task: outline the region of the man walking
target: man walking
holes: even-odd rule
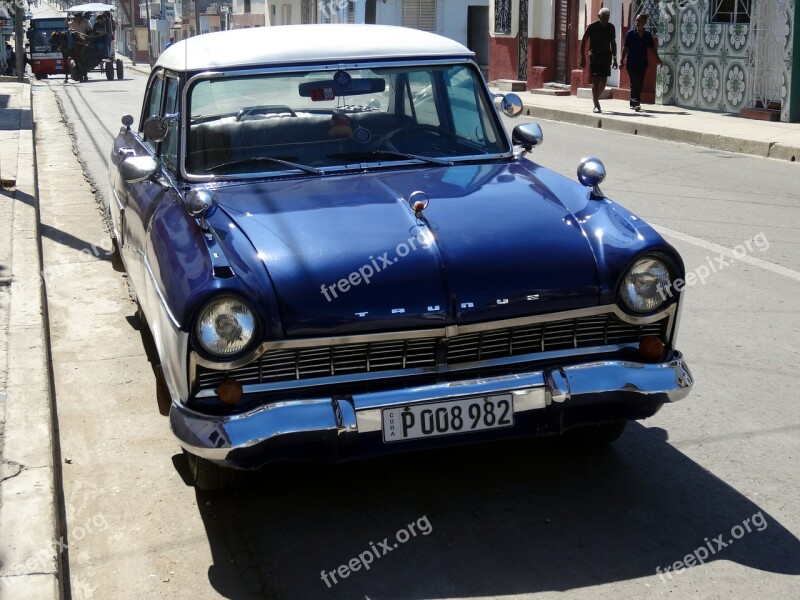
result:
[[[594,107],[593,112],[602,113],[599,100],[605,89],[607,80],[611,73],[611,68],[617,69],[617,54],[616,33],[614,25],[609,22],[611,9],[603,8],[598,12],[598,20],[590,24],[587,28],[582,39],[580,67],[584,68],[586,64],[585,51],[587,39],[590,43],[590,72],[592,79],[592,91]]]
[[[622,53],[621,62],[622,66],[626,66],[631,81],[631,91],[630,108],[638,112],[641,110],[641,94],[648,63],[648,50],[652,48],[658,65],[663,64],[655,47],[653,35],[644,29],[648,18],[648,14],[639,14],[636,18],[636,27],[627,32]]]

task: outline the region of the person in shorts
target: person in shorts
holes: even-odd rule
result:
[[[581,51],[580,68],[586,68],[585,49],[588,40],[590,48],[589,52],[590,60],[590,72],[592,79],[593,112],[598,113],[602,112],[600,106],[599,99],[604,91],[612,68],[617,69],[617,52],[616,33],[614,25],[609,22],[611,11],[607,8],[602,8],[598,14],[598,20],[588,26],[583,36],[581,44]]]

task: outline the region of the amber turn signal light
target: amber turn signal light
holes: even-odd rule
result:
[[[665,347],[664,343],[657,336],[646,336],[641,339],[639,349],[640,356],[645,360],[655,362],[659,360],[663,354]]]
[[[216,391],[219,398],[223,403],[230,405],[236,404],[243,397],[243,389],[241,383],[233,379],[228,378],[222,381]]]

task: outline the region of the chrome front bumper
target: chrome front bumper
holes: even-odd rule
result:
[[[514,412],[516,418],[537,411],[556,412],[568,409],[579,415],[582,408],[609,405],[657,410],[662,404],[686,398],[693,384],[693,378],[681,354],[677,352],[669,362],[653,364],[616,360],[606,360],[526,373],[459,381],[337,398],[333,397],[277,402],[235,416],[211,416],[193,411],[174,401],[170,413],[171,428],[182,447],[192,454],[223,464],[253,467],[280,460],[313,456],[336,459],[340,450],[354,445],[358,439],[367,435],[381,436],[381,411],[385,408],[507,393],[514,395]],[[451,436],[467,442],[472,433],[461,436]],[[513,428],[519,436],[519,423]],[[392,444],[392,450],[405,443]],[[597,421],[597,414],[590,419]]]

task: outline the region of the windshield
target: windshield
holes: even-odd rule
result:
[[[189,91],[189,118],[186,165],[187,173],[202,175],[225,175],[286,171],[288,162],[315,170],[369,164],[383,164],[400,161],[442,164],[508,153],[509,149],[480,76],[471,65],[459,64],[446,66],[428,65],[266,74],[199,80]]]
[[[63,19],[58,18],[56,19],[42,19],[32,20],[27,34],[31,52],[34,53],[50,53],[54,51],[51,48],[50,39],[53,32],[66,30]]]

